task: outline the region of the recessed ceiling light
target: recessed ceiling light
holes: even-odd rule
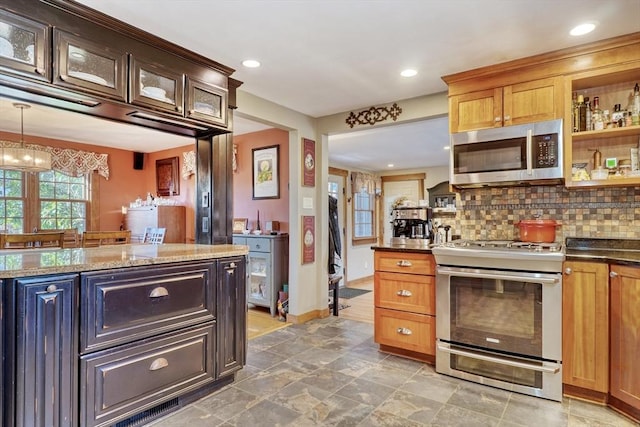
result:
[[[394,164],[391,163],[387,165],[387,167],[392,168],[394,167]]]
[[[448,145],[447,145],[442,148],[445,150],[450,150],[450,146]]]
[[[416,75],[417,75],[417,71],[413,69],[405,69],[399,74],[404,77],[412,77]]]
[[[596,25],[594,22],[588,22],[579,25],[570,30],[570,35],[575,36],[585,35],[586,34],[591,32],[595,29]]]
[[[260,62],[256,60],[248,59],[249,60],[244,60],[242,63],[242,65],[248,68],[256,68],[261,66]]]

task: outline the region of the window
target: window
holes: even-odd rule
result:
[[[336,199],[338,199],[338,183],[336,182],[329,182],[328,185],[328,194],[330,195]]]
[[[375,227],[375,198],[374,194],[367,193],[365,189],[353,194],[353,237],[354,243],[369,243],[376,240]]]
[[[36,174],[24,174],[18,171],[0,170],[0,229],[10,233],[19,233],[28,232],[34,229],[58,229],[77,228],[79,233],[86,230],[87,213],[89,202],[89,176],[73,177],[57,171],[49,171]],[[30,196],[28,189],[36,189],[30,192],[36,196]]]

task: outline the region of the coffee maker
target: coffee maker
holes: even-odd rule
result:
[[[393,236],[390,243],[393,245],[418,246],[427,246],[431,243],[433,238],[432,209],[428,207],[399,207],[392,210],[393,222]]]

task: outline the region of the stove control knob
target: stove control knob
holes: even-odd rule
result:
[[[572,269],[568,267],[566,268],[565,268],[564,272],[567,276],[568,275],[572,274]]]

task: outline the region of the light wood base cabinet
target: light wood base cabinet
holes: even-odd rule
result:
[[[586,389],[584,393],[598,400],[605,401],[609,383],[609,289],[608,264],[588,262],[577,262],[569,261],[564,263],[563,294],[563,384],[571,386],[569,394],[582,394],[575,387]],[[592,391],[603,393],[598,397],[593,395]]]
[[[375,342],[379,344],[382,351],[433,363],[435,358],[435,262],[432,255],[428,253],[396,252],[392,251],[376,250],[374,256],[375,271],[374,278],[374,300],[375,304],[374,331]]]
[[[636,420],[640,420],[640,363],[638,357],[640,353],[640,268],[616,265],[611,265],[611,333],[610,404],[633,416]]]

